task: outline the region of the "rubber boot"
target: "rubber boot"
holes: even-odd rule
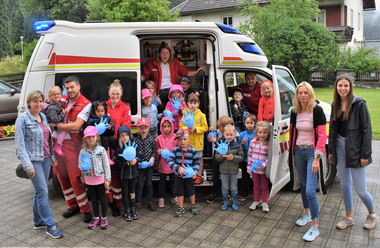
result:
[[[138,214],[136,210],[136,206],[135,208],[136,203],[135,200],[131,200],[130,202],[131,206],[134,206],[132,207],[131,208],[131,216],[133,220],[137,220],[139,218]]]
[[[116,203],[114,200],[112,203],[108,203],[108,205],[110,208],[112,212],[113,217],[116,217],[120,215],[120,211],[118,207],[117,209]]]
[[[221,209],[223,211],[227,211],[228,205],[228,195],[224,195],[223,193],[223,201],[224,201],[222,206]]]
[[[128,221],[132,221],[131,210],[132,209],[128,208],[126,213],[125,214],[125,220]]]
[[[231,195],[232,199],[232,207],[234,211],[238,210],[239,208],[237,204],[237,194],[233,194],[235,195]]]
[[[106,150],[107,154],[109,163],[110,166],[114,165],[114,162],[111,160],[110,155],[109,149]]]

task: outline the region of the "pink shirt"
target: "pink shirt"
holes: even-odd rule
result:
[[[97,185],[104,184],[105,180],[105,174],[104,174],[100,176],[96,176],[94,171],[94,167],[92,164],[92,177],[90,177],[84,176],[85,183],[88,185]]]
[[[296,145],[313,145],[313,112],[308,112],[304,113],[298,113],[297,116],[297,123],[296,127],[298,132],[296,143]]]
[[[43,144],[44,150],[44,158],[46,158],[50,156],[51,155],[50,153],[49,136],[49,131],[46,127],[41,121],[39,124],[39,125],[43,132],[43,140],[44,146]]]

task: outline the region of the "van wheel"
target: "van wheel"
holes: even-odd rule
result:
[[[332,185],[337,173],[336,165],[335,167],[333,164],[332,165],[328,159],[328,155],[326,152],[326,170],[327,170],[325,174],[325,183],[326,189]]]
[[[57,175],[53,174],[52,178],[53,186],[58,195],[60,195],[63,199],[64,197],[64,195],[62,191],[60,183],[58,179]]]

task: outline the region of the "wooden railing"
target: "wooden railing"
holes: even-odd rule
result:
[[[380,87],[380,71],[374,71],[370,73],[357,73],[354,79],[354,86],[357,87],[371,87],[375,88]],[[333,86],[337,77],[337,71],[325,71],[321,72],[314,72],[312,73],[312,77],[311,84],[315,87],[328,87]]]
[[[21,88],[22,84],[25,74],[26,73],[20,73],[18,74],[12,74],[0,75],[0,79],[19,88]]]

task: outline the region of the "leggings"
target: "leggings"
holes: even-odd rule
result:
[[[126,179],[120,180],[120,183],[122,191],[122,199],[124,207],[124,212],[127,213],[128,209],[131,207],[136,207],[133,205],[134,206],[130,206],[131,203],[135,201],[135,189],[137,178],[137,177],[130,179]]]
[[[87,185],[87,189],[90,196],[91,196],[92,206],[94,214],[94,217],[99,217],[99,202],[101,203],[102,211],[102,218],[107,217],[107,202],[106,197],[104,184],[100,184],[98,185]]]
[[[374,210],[374,205],[373,200],[371,196],[368,192],[366,186],[366,181],[367,167],[353,168],[346,168],[345,140],[344,138],[339,135],[337,137],[337,167],[339,178],[341,179],[341,183],[342,193],[346,211],[353,211],[352,183],[353,182],[355,190],[358,195],[366,207],[368,211]]]
[[[108,150],[110,146],[112,149],[116,149],[117,143],[115,138],[111,135],[102,135],[100,136],[101,140],[101,142],[102,146],[106,149],[104,150]]]
[[[255,202],[259,202],[260,200],[260,187],[261,189],[261,198],[263,203],[266,203],[268,200],[269,191],[268,184],[268,179],[266,176],[266,174],[260,174],[252,172],[252,178],[254,186],[254,200]]]
[[[169,176],[170,182],[170,187],[172,198],[174,198],[176,197],[175,190],[175,174],[173,173],[168,174],[160,173],[159,191],[159,196],[160,198],[164,198],[166,185],[166,180],[167,176]]]

